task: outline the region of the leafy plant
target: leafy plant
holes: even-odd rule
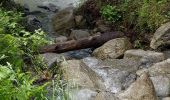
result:
[[[44,88],[46,85],[46,84],[39,86],[33,85],[33,80],[34,82],[35,78],[31,79],[30,74],[28,73],[17,72],[12,69],[12,65],[11,64],[7,62],[7,65],[0,65],[0,99],[3,100],[27,100],[31,98],[37,99],[41,99],[41,100],[45,99],[45,93]],[[2,60],[6,57],[4,54],[2,57],[1,55],[1,60]]]
[[[36,99],[41,100],[45,99],[44,92],[45,94],[45,90],[44,88],[46,84],[42,86],[33,84],[33,81],[35,81],[36,77],[32,77],[30,73],[39,73],[42,69],[46,67],[39,55],[34,55],[35,52],[37,52],[39,47],[47,43],[49,43],[48,42],[45,37],[45,33],[41,30],[35,30],[35,32],[29,32],[24,29],[18,22],[22,20],[21,13],[10,11],[5,11],[4,9],[0,9],[0,22],[1,20],[0,27],[0,78],[0,99],[3,100],[23,100]],[[34,71],[32,72],[29,71]]]
[[[107,5],[102,7],[100,12],[102,17],[106,20],[109,21],[113,21],[114,22],[118,21],[121,17],[121,14],[120,16],[119,11],[116,7],[116,6]]]

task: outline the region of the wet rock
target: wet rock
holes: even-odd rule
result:
[[[115,38],[117,39],[113,39],[105,43],[105,44],[98,48],[94,50],[93,55],[98,58],[103,59],[112,58],[112,59],[120,57],[124,54],[125,51],[131,48],[131,44],[127,38]]]
[[[67,37],[63,36],[60,36],[54,39],[55,44],[56,43],[60,43],[65,42],[67,41]]]
[[[151,76],[155,76],[164,75],[168,75],[169,77],[170,73],[170,59],[166,59],[168,60],[165,60],[161,62],[159,62],[155,64],[147,70],[149,70],[150,77]]]
[[[157,100],[156,94],[154,88],[154,87],[151,80],[150,79],[146,73],[142,74],[144,75],[141,75],[139,79],[133,83],[131,85],[128,89],[123,92],[119,94],[118,93],[118,98],[121,100]]]
[[[69,100],[94,100],[97,94],[98,93],[94,91],[89,89],[76,89],[78,90],[71,91],[70,95],[71,93],[71,95]]]
[[[77,40],[82,38],[86,38],[90,36],[90,33],[88,31],[82,30],[72,30],[72,31],[69,38],[72,39],[73,39]]]
[[[124,59],[134,59],[136,61],[140,62],[141,65],[139,66],[142,68],[148,68],[149,67],[154,63],[162,61],[165,59],[165,55],[163,53],[151,51],[145,51],[140,49],[134,50],[136,49],[132,50],[127,50],[124,55]]]
[[[115,69],[120,69],[118,70],[126,71],[130,73],[134,73],[138,70],[139,64],[139,63],[132,59],[105,59],[107,60],[103,60],[103,63],[108,66],[110,66]]]
[[[43,4],[42,5],[38,5],[37,7],[51,12],[57,12],[59,9],[60,8],[55,5],[49,2],[43,2]]]
[[[73,28],[75,26],[74,17],[74,13],[73,15],[74,12],[72,7],[67,7],[69,8],[66,8],[62,10],[57,13],[56,14],[54,17],[52,23],[53,21],[53,26],[55,31],[60,34],[62,34],[66,32],[66,30]]]
[[[154,85],[157,96],[163,97],[168,96],[169,96],[170,92],[170,78],[169,78],[165,76],[154,76],[156,77],[151,77],[151,79]]]
[[[67,52],[66,54],[70,57],[76,59],[82,59],[86,57],[90,57],[92,52],[93,51],[89,48],[90,49],[84,49],[72,51]]]
[[[115,96],[111,93],[107,92],[100,92],[100,94],[99,92],[95,98],[95,100],[117,100]]]
[[[156,32],[155,32],[150,44],[150,47],[154,49],[156,49],[161,46],[166,46],[170,45],[170,22],[164,24],[159,28],[158,28]]]
[[[27,30],[31,32],[33,32],[38,29],[42,27],[42,24],[40,20],[34,15],[29,15],[25,17],[22,24],[26,29]]]
[[[121,91],[125,88],[126,88],[135,80],[136,76],[132,75],[130,72],[130,70],[124,70],[130,68],[130,67],[135,68],[131,66],[130,66],[127,68],[123,68],[123,66],[120,66],[122,65],[117,63],[118,66],[117,67],[115,63],[115,67],[113,63],[109,63],[111,64],[103,62],[102,61],[95,58],[89,57],[82,59],[83,63],[87,66],[83,67],[87,70],[92,70],[96,73],[88,73],[90,77],[91,75],[91,80],[93,80],[95,84],[100,84],[99,82],[102,82],[105,87],[104,89],[100,87],[100,89],[113,93],[117,93]],[[95,79],[94,74],[98,77],[99,77],[100,80]],[[97,85],[99,86],[101,85]]]
[[[89,76],[88,77],[87,73],[84,72],[81,66],[81,61],[77,60],[69,60],[66,62],[61,63],[61,69],[65,72],[63,73],[64,79],[65,80],[67,80],[69,84],[69,87],[74,87],[72,88],[76,87],[83,88],[87,88],[94,89],[95,85],[94,84],[91,80]]]

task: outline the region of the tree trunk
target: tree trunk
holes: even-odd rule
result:
[[[69,51],[82,49],[94,47],[98,47],[102,45],[106,42],[112,39],[119,38],[124,36],[124,34],[120,32],[108,32],[110,33],[106,33],[99,35],[91,36],[87,38],[83,38],[78,40],[72,40],[61,43],[58,43],[50,45],[45,46],[40,49],[39,53],[45,53],[50,52],[57,53],[61,53]]]

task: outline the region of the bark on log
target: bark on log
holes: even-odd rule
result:
[[[84,38],[77,40],[73,40],[67,41],[63,43],[54,44],[45,46],[40,49],[39,53],[45,53],[49,52],[56,53],[61,53],[69,51],[82,49],[94,47],[98,47],[102,45],[106,42],[110,40],[115,38],[119,38],[124,36],[124,34],[120,32],[108,32],[110,33],[106,33],[99,35],[93,36],[87,37],[89,38]]]

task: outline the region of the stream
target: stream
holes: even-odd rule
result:
[[[30,18],[30,24],[32,20],[38,20],[40,23],[36,26],[40,26],[47,34],[47,39],[48,37],[51,41],[52,40],[57,37],[56,36],[52,34],[56,32],[53,30],[52,21],[53,16],[57,14],[57,12],[65,8],[70,7],[78,7],[82,2],[83,4],[84,0],[14,0],[15,2],[20,4],[20,5],[24,6],[26,10],[30,10],[25,12],[27,13],[34,12],[36,13],[32,14],[31,14],[25,17],[28,17],[28,21]],[[92,52],[91,49],[81,49],[83,50],[79,50],[71,51],[63,54],[69,58],[82,59],[82,58],[90,56],[91,52]],[[48,7],[46,8],[40,8],[39,6]],[[39,13],[40,12],[42,13]]]
[[[165,52],[159,52],[152,50],[134,49],[130,41],[127,37],[113,39],[107,42],[100,47],[96,48],[93,52],[91,48],[85,49],[72,51],[60,54],[53,53],[49,53],[41,54],[45,59],[49,67],[59,62],[60,67],[63,71],[63,79],[67,80],[71,88],[71,93],[74,97],[68,100],[170,100],[170,99],[162,99],[165,98],[169,98],[170,90],[169,92],[170,86],[170,65],[170,49]],[[13,0],[17,3],[21,4],[25,9],[25,17],[27,17],[28,24],[30,24],[30,29],[35,29],[42,28],[47,34],[47,38],[51,40],[55,40],[62,35],[58,34],[60,30],[64,30],[66,27],[74,33],[76,33],[79,35],[78,39],[84,37],[88,37],[92,35],[87,27],[85,29],[76,27],[76,16],[80,22],[85,23],[87,18],[83,18],[83,15],[75,15],[73,9],[69,9],[72,7],[77,7],[81,5],[85,0]],[[151,39],[152,47],[156,48],[155,44],[164,45],[158,40],[163,40],[162,37],[166,40],[164,44],[169,44],[170,42],[167,37],[170,37],[169,33],[170,27],[170,23],[167,23],[162,27],[154,34],[157,40]],[[100,30],[93,32],[93,35],[100,34],[104,31],[105,32],[113,32],[107,25],[102,23],[103,19],[97,19],[95,25],[94,29],[92,31],[96,28]],[[61,54],[64,55],[67,61],[60,61]],[[71,27],[73,22],[75,27]],[[69,37],[65,36],[67,41]],[[59,30],[56,33],[56,29],[61,29]],[[54,15],[56,19],[53,20]],[[55,99],[58,100],[63,100],[61,99]],[[83,24],[84,26],[87,24]],[[81,33],[81,35],[78,34]]]

